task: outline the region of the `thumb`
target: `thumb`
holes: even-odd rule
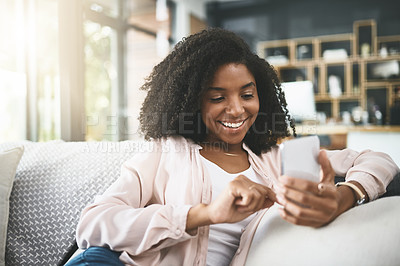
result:
[[[262,194],[266,199],[270,199],[272,201],[277,201],[276,194],[272,189],[267,186],[259,184],[258,183],[257,188]]]
[[[325,150],[321,150],[319,153],[318,160],[321,167],[322,172],[321,183],[334,183],[334,179],[335,175],[334,171],[330,163],[329,159]]]
[[[277,201],[276,195],[274,191],[268,187],[265,187],[266,191],[266,198],[269,199],[274,202],[278,202]]]

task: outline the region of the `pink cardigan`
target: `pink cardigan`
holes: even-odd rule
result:
[[[210,179],[202,163],[199,151],[202,147],[181,137],[170,137],[157,141],[146,143],[134,157],[124,163],[119,179],[101,196],[97,196],[94,202],[83,210],[77,229],[77,243],[80,248],[87,248],[91,246],[107,246],[116,251],[124,251],[119,258],[127,265],[206,265],[208,237],[208,226],[200,227],[194,236],[185,232],[187,213],[192,206],[201,203],[210,204],[211,196],[211,184]],[[356,180],[363,186],[372,201],[385,192],[385,188],[399,169],[388,155],[371,151],[357,152],[348,150],[327,152],[336,174],[346,176],[346,180]],[[255,155],[248,147],[244,146],[249,155],[250,164],[264,178],[265,184],[270,187],[276,182],[280,174],[280,159],[279,148],[275,147],[270,151],[259,156]],[[232,265],[244,265],[249,248],[257,226],[267,209],[259,212],[246,228],[242,235],[239,248],[232,261]]]

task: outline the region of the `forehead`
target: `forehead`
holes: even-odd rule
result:
[[[231,63],[220,66],[215,73],[211,82],[211,87],[218,86],[222,84],[229,85],[243,85],[251,82],[255,83],[255,79],[253,75],[244,64]]]

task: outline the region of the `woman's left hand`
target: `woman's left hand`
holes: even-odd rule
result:
[[[285,207],[279,211],[282,218],[294,224],[310,226],[315,228],[320,227],[330,222],[337,217],[339,208],[340,194],[334,184],[335,173],[328,159],[325,151],[320,151],[318,159],[321,166],[322,174],[320,183],[313,182],[303,179],[295,178],[287,176],[282,176],[279,178],[280,182],[276,187],[278,203]]]

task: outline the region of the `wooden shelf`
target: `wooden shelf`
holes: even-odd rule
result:
[[[400,76],[399,72],[400,64],[400,36],[377,36],[377,26],[375,20],[363,20],[353,22],[353,33],[269,41],[259,42],[257,50],[259,55],[274,65],[282,82],[309,80],[313,81],[318,112],[325,112],[326,116],[339,122],[344,111],[351,112],[353,107],[360,106],[363,110],[371,113],[374,108],[383,113],[383,124],[388,124],[390,120],[390,109],[400,97]],[[335,95],[331,94],[329,79],[335,79],[339,85],[333,88],[342,90]]]

